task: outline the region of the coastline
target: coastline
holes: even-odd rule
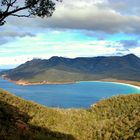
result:
[[[126,86],[130,86],[136,88],[136,89],[140,90],[140,86],[137,86],[132,84],[128,84],[128,83],[122,83],[122,82],[110,82],[108,81],[109,83],[120,84],[120,85],[126,85]],[[103,82],[103,81],[100,81],[100,82]],[[105,81],[104,82],[105,82]],[[107,82],[107,81],[106,81]]]
[[[83,82],[102,82],[111,83],[123,85],[130,86],[139,90],[140,90],[140,82],[135,81],[131,81],[119,80],[110,80],[100,79],[102,80],[88,81],[80,81],[76,83]],[[122,81],[123,81],[123,82],[122,83]],[[125,81],[125,82],[124,83],[124,81]]]
[[[24,86],[35,85],[52,85],[50,84],[55,85],[68,84],[72,84],[77,82],[38,82],[32,83],[20,81],[10,81],[18,85]]]
[[[123,80],[111,79],[104,79],[100,81],[103,82],[109,82],[119,84],[130,86],[138,89],[139,91],[140,89],[140,82],[136,81]]]
[[[17,81],[13,80],[12,80],[8,77],[6,75],[2,75],[2,77],[3,79],[16,84],[19,85],[23,86],[36,85],[48,85],[53,84],[58,85],[65,84],[69,84],[78,83],[76,82],[71,81],[65,82],[46,82],[48,81],[36,82],[32,83],[25,80],[21,80],[23,79]]]
[[[83,82],[107,82],[112,83],[125,85],[133,87],[139,90],[140,90],[140,82],[134,81],[124,80],[110,79],[92,80],[94,81],[75,81],[61,82],[46,82],[48,81],[38,82],[31,83],[29,82],[24,80],[20,80],[16,81],[12,80],[5,75],[2,76],[3,79],[8,81],[11,82],[15,83],[15,84],[23,86],[36,85],[46,85],[55,84],[59,85],[64,84],[71,84]]]

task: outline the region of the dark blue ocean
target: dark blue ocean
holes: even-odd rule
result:
[[[0,79],[0,88],[2,88],[14,94],[27,100],[30,100],[41,104],[50,107],[70,108],[88,108],[93,104],[105,98],[108,98],[112,96],[121,94],[140,93],[140,90],[136,88],[126,85],[119,84],[106,82],[82,82],[73,84],[53,85],[42,85],[24,86],[16,85],[16,84]]]

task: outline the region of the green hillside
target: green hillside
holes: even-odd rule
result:
[[[84,110],[86,109],[56,109],[48,108],[32,102],[26,101],[7,92],[0,89],[0,139],[5,140],[65,140],[123,140],[140,140],[140,95],[129,95],[125,96],[121,95],[122,96],[113,97],[109,99],[101,101],[94,105],[90,109]]]
[[[65,82],[86,81],[90,81],[106,79],[115,79],[120,80],[135,81],[140,82],[140,58],[132,54],[128,54],[130,55],[121,56],[99,57],[83,57],[71,59],[72,58],[56,57],[56,56],[49,59],[34,59],[23,64],[14,69],[9,70],[1,72],[0,75],[2,75],[7,79],[17,82],[21,81],[27,83],[32,83],[41,82],[39,83],[59,82],[63,83]]]
[[[71,82],[82,81],[86,80],[86,81],[94,79],[97,80],[95,79],[99,79],[100,76],[91,74],[78,73],[74,72],[67,71],[56,69],[51,69],[44,71],[35,75],[31,77],[29,77],[24,80],[26,80],[31,83],[43,81],[50,82]]]

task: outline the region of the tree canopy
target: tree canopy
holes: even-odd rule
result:
[[[61,0],[0,0],[0,26],[5,24],[6,22],[6,18],[10,16],[23,17],[29,17],[33,16],[44,17],[48,17],[52,16],[52,15],[55,10],[55,6],[57,1],[63,1]],[[23,11],[25,12],[20,12]]]

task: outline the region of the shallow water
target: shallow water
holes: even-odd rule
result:
[[[53,107],[72,108],[86,108],[102,99],[110,97],[116,95],[121,94],[140,93],[140,90],[134,87],[129,86],[115,83],[103,82],[82,82],[73,84],[53,85],[42,85],[24,86],[16,85],[16,84],[0,79],[0,88],[2,88],[14,94],[27,100],[31,100],[49,107]]]

